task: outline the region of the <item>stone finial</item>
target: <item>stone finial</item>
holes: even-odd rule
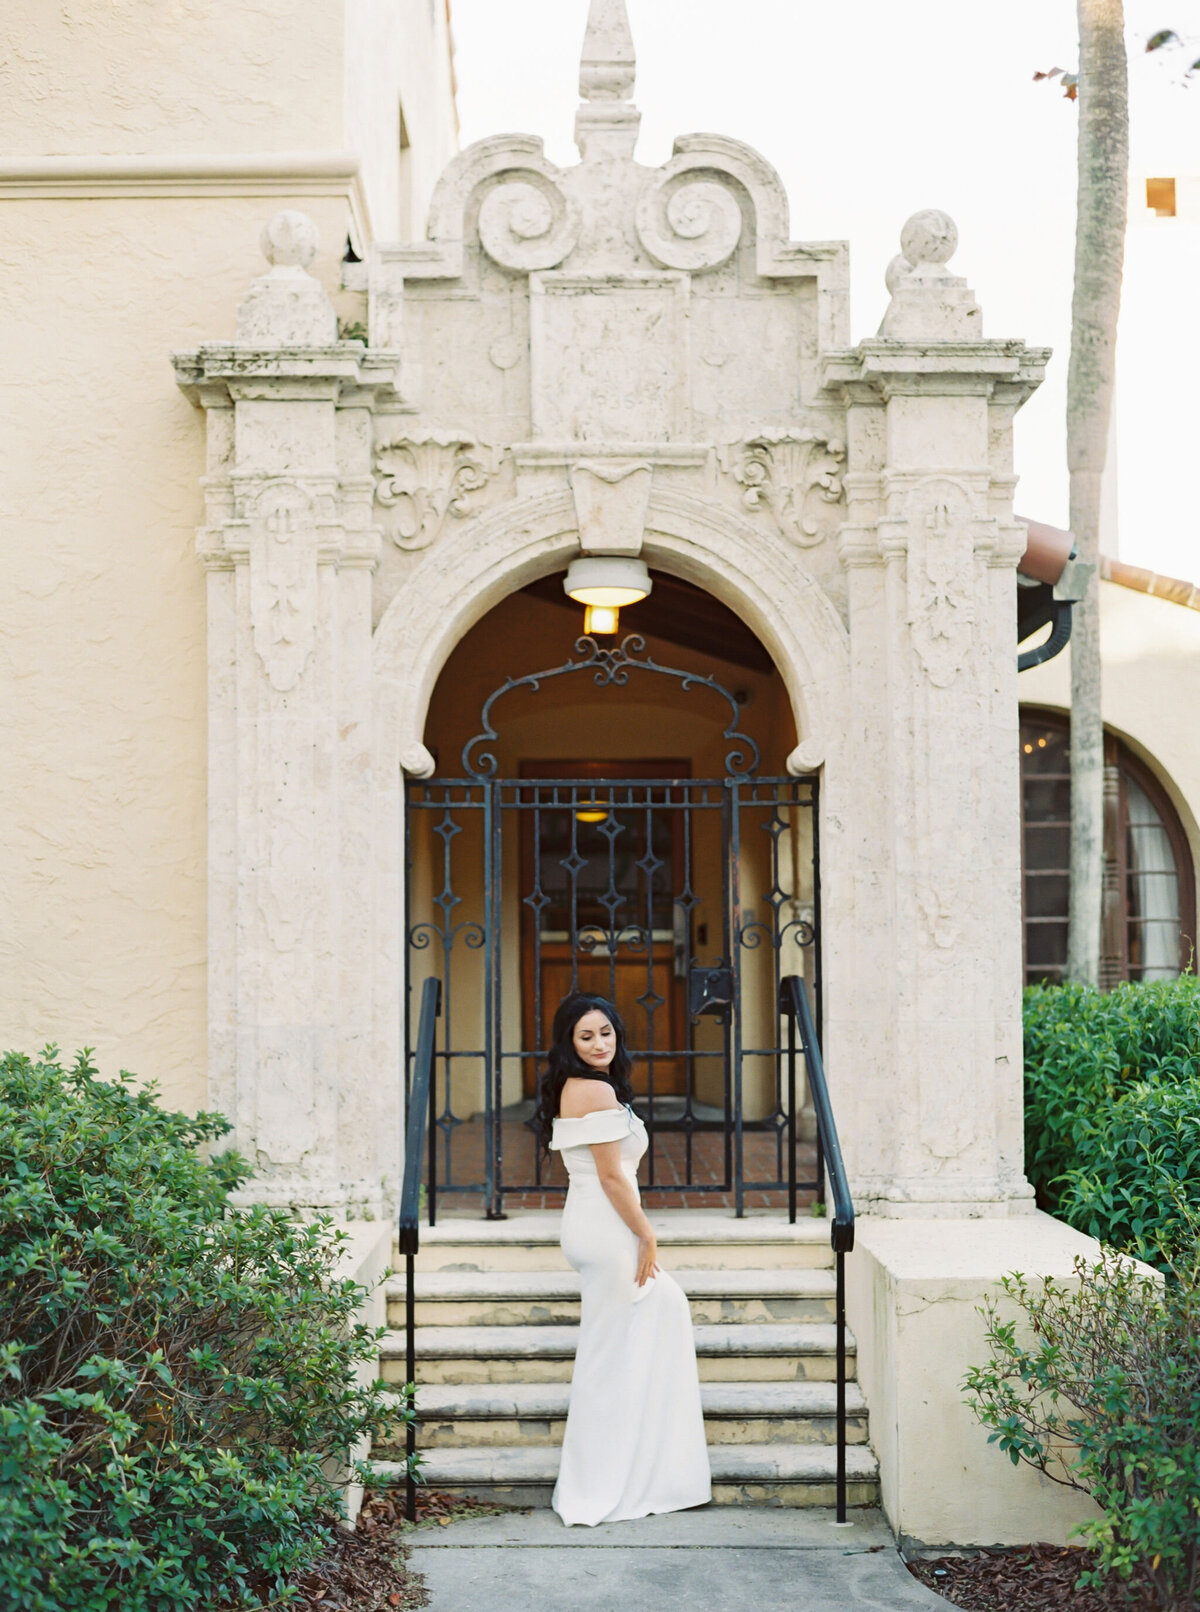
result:
[[[577,114],[575,138],[584,161],[607,157],[632,158],[641,116],[630,102],[636,75],[636,60],[625,0],[590,0],[580,65],[579,86],[582,103]]]
[[[982,334],[981,311],[964,278],[950,273],[946,266],[958,246],[958,230],[952,218],[941,210],[929,209],[911,215],[901,230],[901,251],[888,265],[884,280],[892,297],[878,334],[899,339],[978,339]]]
[[[285,209],[274,215],[261,232],[260,246],[271,268],[254,281],[246,298],[238,309],[236,342],[257,347],[327,345],[337,341],[337,316],[322,284],[307,271],[315,257],[319,242],[317,227],[305,213]]]
[[[621,101],[629,99],[635,82],[636,62],[634,47],[624,0],[591,0],[581,58],[579,88],[583,101]]]
[[[272,267],[308,269],[315,257],[319,243],[319,234],[313,221],[304,213],[294,210],[281,210],[265,225],[259,238],[263,255]]]
[[[929,209],[913,214],[903,226],[900,239],[902,255],[916,273],[939,272],[955,253],[958,245],[958,231],[953,219],[941,210]]]

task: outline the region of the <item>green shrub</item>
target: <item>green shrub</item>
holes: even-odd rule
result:
[[[1124,985],[1107,994],[1075,985],[1030,988],[1025,994],[1026,1166],[1042,1204],[1081,1230],[1164,1267],[1186,1254],[1189,1236],[1180,1217],[1180,1202],[1200,1206],[1200,979],[1188,975],[1176,981]]]
[[[379,1385],[359,1386],[361,1365],[377,1359],[378,1333],[353,1321],[363,1290],[334,1274],[340,1239],[325,1220],[303,1225],[277,1209],[232,1209],[227,1196],[245,1170],[232,1154],[208,1163],[196,1152],[229,1130],[220,1116],[168,1113],[128,1076],[100,1082],[85,1053],[65,1072],[51,1047],[39,1062],[12,1053],[0,1059],[0,1605],[28,1612],[169,1612],[278,1604],[286,1577],[321,1551],[335,1520],[348,1451],[396,1412]]]
[[[1001,1450],[1061,1483],[1092,1495],[1102,1512],[1081,1531],[1096,1551],[1097,1567],[1080,1582],[1098,1583],[1110,1576],[1152,1592],[1156,1605],[1168,1612],[1195,1608],[1200,1597],[1200,1277],[1194,1261],[1168,1283],[1145,1276],[1128,1260],[1108,1248],[1097,1263],[1075,1262],[1076,1286],[1044,1279],[1035,1286],[1018,1274],[1005,1278],[1002,1287],[1023,1313],[1025,1324],[1003,1317],[991,1301],[984,1310],[993,1358],[965,1378],[968,1401]]]
[[[1077,1167],[1066,1172],[1060,1182],[1056,1212],[1078,1229],[1121,1250],[1131,1252],[1165,1270],[1185,1254],[1193,1234],[1187,1210],[1200,1204],[1200,1079],[1193,1077],[1172,1085],[1156,1081],[1138,1082],[1101,1107],[1086,1134]]]

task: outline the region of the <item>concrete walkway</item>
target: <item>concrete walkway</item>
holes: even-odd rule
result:
[[[717,1506],[598,1526],[565,1528],[551,1510],[538,1509],[423,1528],[411,1536],[410,1566],[423,1575],[431,1595],[430,1612],[735,1612],[945,1612],[950,1604],[918,1583],[901,1562],[888,1527],[878,1511],[854,1511],[849,1527],[834,1526],[833,1513],[820,1510]]]

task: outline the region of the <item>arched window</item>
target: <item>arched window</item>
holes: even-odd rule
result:
[[[1165,791],[1145,766],[1112,734],[1105,741],[1105,885],[1102,927],[1101,985],[1107,989],[1123,980],[1168,979],[1193,968],[1196,915],[1194,873],[1186,836]],[[1070,792],[1068,720],[1061,714],[1025,709],[1021,719],[1024,957],[1026,982],[1056,982],[1064,978],[1067,952]]]

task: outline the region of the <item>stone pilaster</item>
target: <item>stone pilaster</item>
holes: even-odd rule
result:
[[[851,751],[860,753],[845,826],[853,864],[855,959],[829,1001],[831,1066],[843,1070],[838,1099],[853,1105],[851,1174],[865,1206],[892,1213],[1004,1213],[1033,1206],[1023,1173],[1020,1004],[1021,922],[1014,568],[1024,548],[1024,532],[1012,518],[1011,414],[1038,382],[1045,356],[1016,342],[983,340],[978,307],[965,283],[944,268],[955,247],[954,224],[942,213],[910,219],[887,278],[893,297],[879,337],[826,360],[825,383],[847,403],[848,513],[839,551],[847,572],[851,649]]]
[[[315,228],[303,214],[282,213],[263,232],[269,270],[255,282],[238,314],[237,340],[175,357],[178,383],[206,412],[208,428],[207,519],[197,549],[209,573],[209,1102],[234,1120],[234,1142],[256,1168],[246,1197],[355,1214],[380,1213],[399,1147],[399,1114],[371,1065],[370,951],[373,920],[373,821],[370,585],[380,541],[372,522],[371,408],[393,377],[356,342],[339,342],[333,308],[308,268],[317,247]]]

